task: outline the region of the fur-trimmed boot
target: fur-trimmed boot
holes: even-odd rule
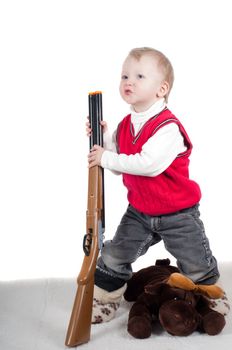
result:
[[[216,299],[208,299],[210,304],[209,307],[214,310],[220,313],[224,316],[227,316],[229,314],[230,310],[230,303],[227,296],[225,292],[224,291],[224,296],[223,294],[222,298]]]
[[[123,294],[126,288],[126,283],[124,286],[114,291],[110,292],[107,291],[95,285],[94,288],[94,297],[93,301],[92,318],[92,324],[107,322],[114,318],[116,312],[119,307]]]

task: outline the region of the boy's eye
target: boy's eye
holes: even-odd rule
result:
[[[143,74],[139,74],[136,76],[140,79],[144,78],[144,75]]]
[[[128,76],[126,75],[122,75],[122,80],[124,80],[128,79]]]

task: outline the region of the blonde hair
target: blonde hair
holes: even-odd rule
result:
[[[129,53],[129,56],[136,58],[138,60],[144,55],[148,54],[154,57],[155,58],[159,68],[160,68],[164,76],[164,80],[169,84],[169,89],[165,97],[166,102],[168,101],[168,97],[172,88],[174,80],[174,71],[171,63],[167,57],[161,52],[158,50],[148,47],[142,47],[140,48],[136,48],[132,49]]]

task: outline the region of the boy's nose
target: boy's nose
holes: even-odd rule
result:
[[[126,86],[132,86],[133,85],[133,81],[130,79],[129,78],[126,82]]]

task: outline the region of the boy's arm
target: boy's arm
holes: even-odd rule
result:
[[[105,151],[110,151],[110,153],[117,153],[116,136],[116,132],[115,130],[112,136],[108,130],[104,133],[104,147]],[[117,170],[110,169],[115,175],[119,175],[122,173],[119,171],[115,171]]]
[[[103,134],[104,148],[106,150],[108,150],[113,152],[117,152],[115,140],[116,130],[113,134],[113,136],[108,130]]]
[[[163,127],[144,144],[141,152],[133,155],[120,154],[107,150],[104,151],[101,158],[101,166],[108,169],[121,173],[125,173],[143,176],[156,176],[163,172],[174,160],[178,155],[186,150],[184,143],[183,137],[180,132],[178,127],[175,123],[171,123]]]

